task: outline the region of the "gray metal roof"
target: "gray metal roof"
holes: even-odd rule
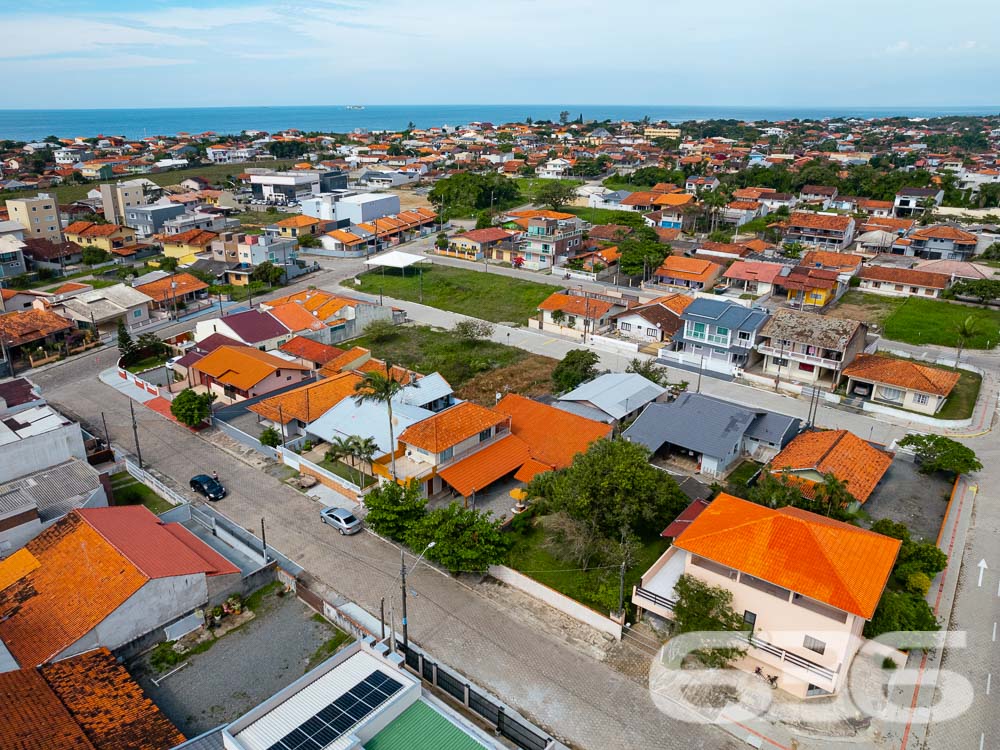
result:
[[[225,750],[225,748],[222,731],[224,727],[219,727],[189,740],[175,747],[174,750]]]
[[[307,432],[328,442],[335,437],[346,437],[356,435],[374,438],[381,451],[388,452],[392,446],[390,439],[387,411],[384,404],[372,402],[358,404],[354,398],[345,398],[308,426]],[[418,406],[393,402],[393,426],[394,436],[398,437],[404,430],[413,424],[434,415],[434,413]]]
[[[702,297],[691,302],[681,315],[681,319],[721,326],[736,330],[755,331],[761,328],[767,320],[769,315],[767,311],[759,308],[749,308],[731,301],[704,298]]]
[[[592,420],[604,423],[610,423],[614,421],[612,417],[598,408],[580,402],[570,401],[557,401],[550,405],[563,411]]]
[[[409,385],[403,388],[393,401],[414,406],[423,406],[441,398],[451,395],[453,390],[449,383],[439,373],[435,372],[418,379],[415,385]]]
[[[0,515],[10,514],[37,507],[42,523],[60,518],[73,510],[82,506],[101,485],[98,473],[84,461],[72,459],[55,466],[0,485]]]
[[[661,396],[665,392],[664,388],[636,373],[610,373],[599,376],[579,386],[575,389],[560,397],[560,401],[588,402],[615,419],[619,419]]]
[[[781,445],[782,439],[790,439],[797,431],[798,419],[738,405],[723,400],[697,393],[683,393],[675,402],[650,404],[623,434],[626,439],[642,444],[654,452],[667,443],[713,457],[724,457],[734,451],[746,435]]]

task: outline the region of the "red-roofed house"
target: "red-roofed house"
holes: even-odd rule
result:
[[[496,227],[477,229],[452,237],[447,247],[443,249],[434,247],[438,254],[468,260],[482,260],[493,256],[493,249],[500,244],[509,243],[517,233],[509,231]]]
[[[78,509],[54,524],[13,555],[0,562],[0,640],[21,667],[33,667],[102,646],[113,650],[222,598],[240,583],[240,570],[178,523],[164,523],[143,506]]]
[[[585,340],[588,334],[599,333],[610,328],[613,315],[626,309],[626,305],[595,298],[588,295],[557,292],[542,301],[538,306],[539,316],[537,320],[529,321],[529,326],[570,336],[578,336]]]
[[[872,617],[894,566],[901,541],[792,507],[773,509],[722,493],[682,528],[677,528],[674,543],[642,577],[640,584],[633,589],[632,601],[640,610],[670,620],[676,600],[675,584],[683,574],[732,593],[732,608],[742,615],[749,638],[747,653],[734,664],[748,673],[759,667],[767,675],[777,675],[777,686],[800,698],[837,693],[843,686],[853,658],[864,641],[861,630]]]

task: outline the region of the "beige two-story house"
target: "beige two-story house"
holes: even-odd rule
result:
[[[844,369],[864,350],[868,325],[860,321],[834,318],[796,310],[784,309],[776,312],[761,328],[757,351],[764,355],[763,373],[778,380],[787,380],[822,387],[835,388],[840,382]]]

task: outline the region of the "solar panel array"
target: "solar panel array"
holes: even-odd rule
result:
[[[269,750],[322,750],[378,708],[403,687],[401,683],[376,670],[350,690],[332,702],[298,727],[270,746]]]

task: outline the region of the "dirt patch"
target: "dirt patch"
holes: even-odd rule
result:
[[[551,393],[552,381],[552,373],[559,361],[538,355],[530,355],[515,364],[477,375],[463,385],[457,390],[456,395],[463,399],[490,406],[495,405],[496,393],[514,392],[529,397],[545,396]]]
[[[433,207],[427,198],[427,194],[418,194],[411,190],[397,189],[388,191],[399,197],[401,210],[405,211],[421,207],[433,210]]]
[[[826,312],[827,317],[864,321],[881,327],[889,316],[896,311],[904,300],[853,291],[848,293],[831,309]]]

